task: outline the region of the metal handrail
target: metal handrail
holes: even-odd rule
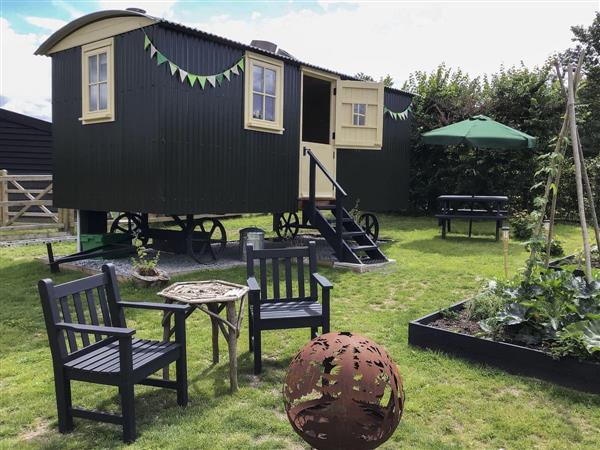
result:
[[[337,191],[345,197],[348,195],[344,190],[328,171],[314,154],[310,148],[304,147],[303,149],[305,153],[307,153],[323,173],[335,187]]]

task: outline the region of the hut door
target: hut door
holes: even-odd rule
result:
[[[336,173],[336,151],[333,141],[333,133],[335,125],[335,101],[333,96],[336,79],[304,70],[302,76],[301,138],[300,151],[299,198],[309,198],[309,157],[302,152],[304,147],[310,148],[319,160],[335,179]],[[316,197],[323,199],[331,199],[335,197],[333,186],[320,170],[317,170],[316,187]]]
[[[337,87],[336,98],[335,143],[337,148],[347,149],[382,150],[383,122],[384,96],[384,86],[382,82],[377,83],[351,80],[337,80]]]

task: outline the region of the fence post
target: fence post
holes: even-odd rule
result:
[[[0,203],[1,201],[0,210],[0,226],[5,226],[9,219],[9,209],[8,205],[3,202],[8,202],[8,183],[6,179],[8,172],[5,168],[0,171]]]

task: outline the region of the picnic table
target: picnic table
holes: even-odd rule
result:
[[[230,386],[231,391],[237,391],[238,387],[237,372],[237,340],[240,333],[245,298],[249,287],[219,280],[203,281],[179,282],[171,285],[158,293],[168,303],[177,302],[187,304],[193,307],[186,314],[186,318],[197,309],[207,314],[211,318],[212,332],[212,341],[213,363],[217,364],[219,360],[219,329],[228,343]],[[170,325],[171,313],[166,313],[163,319],[163,336],[165,340],[175,331]],[[163,371],[163,378],[168,380],[168,366]],[[227,311],[225,317],[219,315],[223,310]],[[236,312],[236,303],[239,299],[239,310]]]
[[[446,232],[451,232],[451,221],[457,219],[469,220],[469,227],[468,236],[472,237],[472,225],[473,221],[496,221],[495,239],[499,240],[499,232],[508,216],[506,205],[509,197],[503,196],[465,195],[442,195],[437,198],[438,202],[438,214],[434,215],[438,218],[439,224],[442,228],[442,238],[446,239]]]

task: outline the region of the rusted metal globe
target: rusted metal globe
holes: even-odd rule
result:
[[[283,390],[286,413],[293,428],[308,444],[319,450],[332,450],[375,449],[390,437],[399,423],[403,411],[404,395],[402,380],[392,359],[383,347],[362,336],[346,332],[336,332],[322,335],[309,342],[294,358],[289,367]]]

